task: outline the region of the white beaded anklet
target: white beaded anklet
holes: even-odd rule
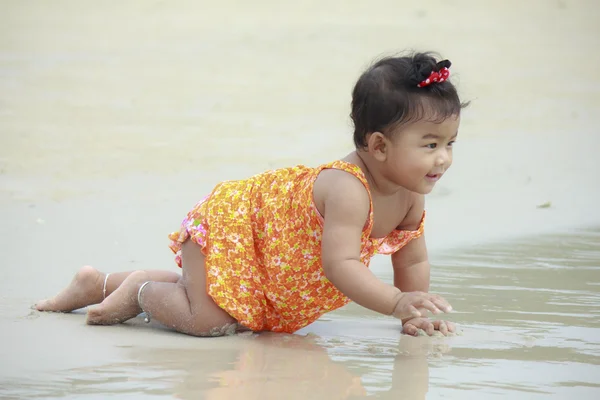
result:
[[[106,299],[106,291],[108,278],[110,274],[111,273],[107,273],[104,280],[103,291],[103,300]]]
[[[149,323],[151,319],[151,317],[149,313],[145,311],[144,310],[141,304],[142,297],[142,293],[143,289],[152,281],[146,281],[139,288],[137,297],[138,303],[139,306],[146,315],[145,319],[143,320],[147,323]]]

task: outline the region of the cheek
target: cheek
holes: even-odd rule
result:
[[[396,155],[395,160],[395,164],[398,169],[403,170],[409,170],[414,168],[419,162],[419,157],[414,154],[415,153],[409,152],[405,152],[400,154]]]
[[[450,152],[449,150],[448,157],[448,162],[447,167],[450,167],[452,165],[453,159],[453,154],[452,149]]]
[[[397,170],[404,174],[413,175],[417,175],[419,176],[424,174],[431,169],[432,162],[427,155],[421,154],[409,153],[411,154],[405,154],[399,158],[396,164]]]

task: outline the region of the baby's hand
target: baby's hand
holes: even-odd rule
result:
[[[432,321],[427,318],[413,318],[408,320],[403,323],[403,333],[408,335],[417,336],[418,334],[418,330],[421,329],[429,336],[433,335],[435,331],[438,331],[445,336],[456,331],[456,327],[452,322],[446,321],[436,320]]]
[[[435,295],[424,292],[402,292],[392,315],[398,319],[415,318],[424,317],[423,312],[427,310],[434,314],[438,314],[442,312],[448,312],[452,311],[452,307],[450,305],[445,299],[438,295]]]

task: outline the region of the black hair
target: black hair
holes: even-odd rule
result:
[[[427,52],[398,57],[386,57],[376,62],[361,75],[353,89],[351,118],[354,124],[354,143],[357,148],[363,148],[367,146],[367,136],[374,132],[380,132],[388,136],[394,128],[409,122],[415,122],[427,116],[435,122],[441,122],[452,115],[459,115],[462,108],[466,107],[469,103],[461,103],[455,86],[450,81],[437,82],[421,87],[416,86],[429,77],[432,71],[438,72],[443,68],[452,65],[448,60],[437,61],[432,52]]]

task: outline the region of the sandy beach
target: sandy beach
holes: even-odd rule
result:
[[[0,398],[237,398],[462,398],[599,398],[600,377],[600,137],[595,119],[600,107],[600,80],[594,66],[600,65],[600,5],[595,1],[551,0],[490,2],[433,0],[423,4],[405,1],[253,2],[134,1],[34,1],[0,1],[0,256],[0,330]],[[405,49],[435,50],[453,62],[452,77],[463,99],[473,102],[464,112],[453,167],[427,199],[427,239],[432,261],[432,290],[449,298],[457,312],[450,317],[461,326],[460,337],[401,337],[399,324],[352,305],[329,315],[294,335],[249,335],[212,339],[191,338],[136,319],[117,327],[85,326],[84,309],[71,314],[36,313],[28,308],[37,300],[57,293],[82,265],[89,264],[108,272],[150,268],[177,270],[166,241],[191,206],[221,180],[243,178],[268,169],[299,164],[314,166],[343,156],[353,149],[349,115],[350,91],[358,76],[374,58]],[[371,268],[385,280],[392,280],[390,260],[376,257]]]

